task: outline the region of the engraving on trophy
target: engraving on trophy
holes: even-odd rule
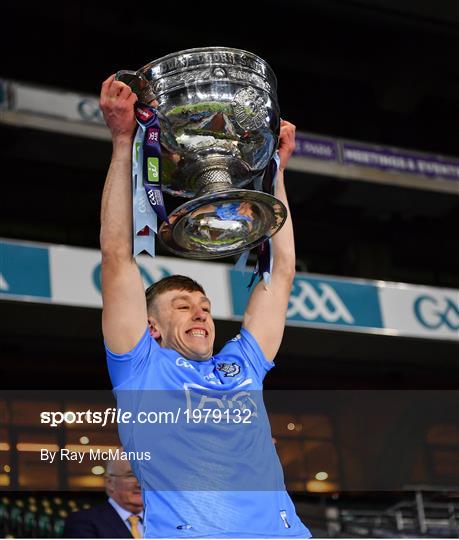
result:
[[[265,71],[261,64],[245,54],[240,54],[238,58],[238,64],[253,71],[255,71],[262,75],[265,74]]]
[[[163,82],[160,80],[156,81],[155,81],[152,86],[153,92],[156,94],[160,92],[162,90],[163,86]]]
[[[165,78],[162,88],[163,90],[167,90],[176,86],[186,86],[194,84],[199,81],[203,81],[210,80],[212,76],[211,70],[207,69],[203,70],[196,69],[189,72],[181,72],[177,74],[170,75]],[[157,93],[159,90],[156,90]]]
[[[267,109],[262,95],[258,93],[256,89],[251,86],[244,88],[235,93],[232,103],[232,106],[236,121],[240,127],[246,130],[256,129],[262,126],[267,116]]]
[[[213,71],[213,75],[218,78],[223,78],[228,75],[227,74],[226,70],[220,67],[216,67]]]
[[[270,88],[269,84],[260,76],[258,74],[245,71],[240,68],[228,68],[228,76],[232,79],[244,81],[263,89],[269,93]]]
[[[179,69],[187,68],[188,64],[188,58],[185,56],[178,56],[166,61],[161,68],[161,73],[165,73]]]

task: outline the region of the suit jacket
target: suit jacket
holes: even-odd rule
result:
[[[129,530],[116,511],[108,501],[93,507],[91,509],[83,510],[70,514],[66,521],[63,536],[65,538],[133,538]]]

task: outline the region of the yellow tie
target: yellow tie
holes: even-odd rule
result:
[[[140,519],[140,517],[135,515],[128,516],[128,520],[130,524],[130,529],[132,536],[136,539],[138,539],[143,538],[142,537],[138,528],[138,523]]]

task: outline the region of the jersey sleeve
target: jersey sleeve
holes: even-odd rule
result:
[[[127,352],[122,354],[118,354],[111,351],[108,347],[105,341],[104,342],[110,378],[114,389],[130,380],[140,376],[147,364],[149,358],[154,351],[160,348],[156,341],[151,337],[148,326],[144,333],[134,348]]]
[[[264,379],[268,371],[269,371],[274,367],[274,363],[267,360],[262,351],[257,341],[248,330],[242,327],[239,334],[224,346],[219,355],[225,356],[227,355],[230,357],[234,355],[241,357],[248,365],[250,369],[254,374],[257,381],[261,383]]]

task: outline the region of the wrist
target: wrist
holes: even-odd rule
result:
[[[112,143],[114,148],[132,147],[133,142],[134,138],[134,134],[132,133],[121,133],[123,134],[119,134],[112,136]]]

